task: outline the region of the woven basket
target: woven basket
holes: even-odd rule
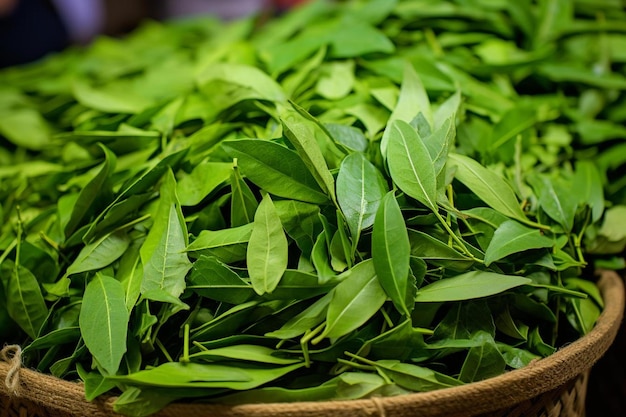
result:
[[[581,417],[585,415],[585,399],[589,369],[607,350],[616,336],[624,310],[624,288],[621,278],[613,272],[603,272],[599,283],[605,302],[605,309],[595,327],[590,333],[547,358],[539,360],[524,368],[479,382],[442,390],[391,397],[346,401],[307,402],[270,404],[250,404],[234,406],[189,403],[172,404],[156,415],[160,417],[186,416],[225,417],[315,417],[323,416],[342,417],[403,416],[438,417],[477,416],[484,417]],[[84,393],[80,384],[69,382],[22,368],[19,372],[20,384],[17,394],[12,396],[4,384],[0,384],[0,417],[76,417],[81,416],[98,417],[119,415],[111,411],[115,397],[101,398],[90,403],[84,400]],[[5,379],[10,367],[7,363],[0,363],[0,378]]]

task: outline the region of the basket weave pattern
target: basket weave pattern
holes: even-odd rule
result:
[[[624,288],[621,278],[613,272],[604,272],[599,283],[605,302],[605,308],[595,327],[590,333],[547,358],[535,362],[521,369],[479,382],[442,390],[391,397],[346,401],[309,402],[276,404],[249,404],[233,406],[188,403],[172,404],[157,414],[158,417],[184,416],[189,417],[370,417],[522,417],[584,417],[586,391],[589,371],[593,365],[608,349],[617,334],[624,310]],[[100,398],[90,403],[84,400],[84,392],[80,384],[64,381],[21,368],[19,390],[14,396],[4,384],[0,384],[0,417],[101,417],[118,415],[111,410],[115,397]],[[9,370],[9,364],[0,363],[0,381],[4,380]]]

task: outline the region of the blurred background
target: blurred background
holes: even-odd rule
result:
[[[51,52],[59,51],[73,44],[86,44],[99,35],[119,36],[130,31],[145,19],[164,20],[202,14],[211,14],[227,20],[262,12],[280,13],[303,0],[104,0],[0,0],[0,67],[24,64],[38,59]]]

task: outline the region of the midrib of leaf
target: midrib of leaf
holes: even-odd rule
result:
[[[107,294],[104,285],[104,281],[100,277],[99,284],[101,287],[103,295],[105,308],[106,312],[105,318],[106,320],[108,337],[107,340],[107,346],[109,353],[109,359],[113,358],[113,349],[112,345],[113,339],[112,332],[111,317],[111,313],[110,306]]]
[[[416,169],[415,164],[413,160],[412,155],[409,149],[407,140],[401,129],[396,127],[396,129],[400,134],[402,138],[402,144],[404,148],[406,156],[410,163],[410,167],[414,175],[417,180],[417,183],[421,190],[427,202],[430,209],[436,212],[436,207],[432,202],[421,181]]]
[[[484,349],[484,347],[485,346],[481,345],[477,347],[479,348],[480,349],[480,353],[478,361],[478,364],[475,366],[474,367],[471,377],[471,381],[475,381],[476,377],[477,373],[478,375],[478,370],[482,361]],[[476,347],[475,347],[471,349],[475,349]]]
[[[268,283],[268,272],[270,256],[270,251],[271,253],[270,246],[271,241],[270,239],[271,235],[269,227],[269,213],[267,209],[262,212],[264,219],[264,229],[266,236],[266,242],[268,243],[265,247],[265,256],[263,270],[264,270],[263,283],[265,292],[269,292],[268,289],[269,288]]]
[[[242,189],[242,188],[239,182],[239,178],[236,178],[235,183],[235,191],[234,193],[236,197],[239,201],[240,207],[241,207],[245,217],[247,223],[250,223],[252,220],[249,216],[248,210],[246,208],[246,204]]]
[[[162,267],[160,271],[160,288],[163,289],[165,284],[168,254],[169,254],[170,231],[172,226],[172,210],[175,210],[175,204],[171,204],[166,228],[164,232],[165,234],[165,238],[164,253],[162,257]]]

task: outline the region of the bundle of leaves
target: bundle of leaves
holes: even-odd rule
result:
[[[23,346],[25,365],[71,380],[83,379],[88,400],[108,392],[120,394],[115,410],[131,415],[147,415],[176,400],[243,402],[347,399],[439,389],[485,379],[526,365],[591,330],[603,305],[589,270],[589,253],[609,246],[618,254],[623,237],[623,156],[625,14],[619,1],[372,0],[337,3],[318,1],[261,24],[254,18],[225,23],[209,18],[145,25],[125,39],[101,38],[88,48],[69,50],[37,63],[0,72],[0,339]],[[619,265],[623,259],[605,256],[604,264]],[[614,206],[606,212],[604,190]]]

